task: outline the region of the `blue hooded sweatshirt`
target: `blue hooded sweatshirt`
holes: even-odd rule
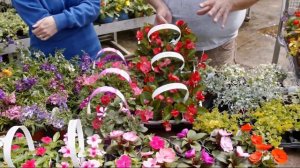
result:
[[[76,55],[82,55],[83,51],[87,53],[92,57],[95,57],[97,53],[100,49],[100,43],[98,39],[97,35],[93,27],[93,21],[98,17],[99,13],[100,4],[100,0],[13,0],[12,2],[17,11],[21,17],[26,23],[29,27],[30,43],[31,48],[36,49],[43,51],[46,55],[50,54],[54,54],[56,50],[64,49],[64,54],[67,59],[69,59]],[[57,26],[58,32],[53,36],[47,40],[43,41],[36,37],[32,32],[33,28],[32,27],[36,22],[48,16],[53,16]]]

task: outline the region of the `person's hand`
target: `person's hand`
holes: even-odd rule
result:
[[[232,10],[234,3],[233,5],[233,0],[207,0],[204,2],[199,4],[202,9],[198,10],[197,13],[199,15],[204,15],[208,13],[208,15],[212,16],[214,22],[218,22],[221,17],[222,19],[222,27],[224,27],[227,20],[229,14]]]
[[[33,29],[32,33],[38,38],[44,41],[47,40],[58,32],[55,20],[54,19],[52,16],[48,16],[38,21],[38,22],[33,25]]]
[[[161,8],[160,6],[157,10],[156,8],[156,24],[160,24],[171,23],[172,21],[172,15],[169,9],[167,8],[169,7],[163,6]]]

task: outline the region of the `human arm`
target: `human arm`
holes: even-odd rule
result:
[[[257,0],[206,0],[206,1],[200,4],[201,9],[197,11],[198,16],[199,15],[203,15],[208,13],[208,15],[212,16],[214,21],[217,22],[218,22],[221,17],[222,19],[222,26],[223,28],[228,18],[228,14],[231,12],[248,8],[257,2],[259,1]]]
[[[163,0],[147,0],[149,4],[150,4],[155,8],[156,12],[156,20],[157,24],[170,23],[172,22],[172,16],[170,11],[166,4],[165,4]]]

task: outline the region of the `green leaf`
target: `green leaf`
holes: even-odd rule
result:
[[[191,140],[195,140],[196,138],[196,132],[193,130],[189,130],[188,135],[187,133],[187,138]]]
[[[225,153],[223,152],[217,151],[213,151],[212,154],[217,160],[223,163],[228,164],[227,157]]]
[[[190,146],[195,149],[195,150],[200,152],[202,147],[201,146],[198,142],[192,142],[194,143]]]
[[[53,142],[56,142],[60,137],[60,133],[58,132],[57,131],[53,137]]]

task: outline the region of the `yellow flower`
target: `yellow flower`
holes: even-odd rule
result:
[[[126,6],[130,6],[130,1],[128,0],[125,2]]]
[[[8,69],[3,69],[2,72],[4,75],[9,77],[12,76],[12,72]]]
[[[118,4],[115,8],[115,10],[119,12],[119,10],[120,12],[122,7],[119,5]]]

